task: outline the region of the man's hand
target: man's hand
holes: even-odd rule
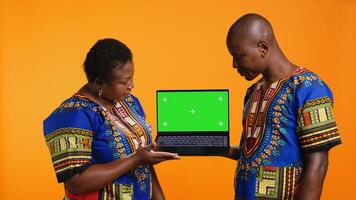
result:
[[[226,157],[234,160],[238,160],[239,158],[240,153],[239,155],[240,147],[238,146],[230,146],[228,154],[223,157]]]

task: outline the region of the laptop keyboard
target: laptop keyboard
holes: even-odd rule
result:
[[[219,147],[228,146],[228,136],[159,136],[156,141],[159,146],[172,146],[170,147],[179,146],[214,146]]]

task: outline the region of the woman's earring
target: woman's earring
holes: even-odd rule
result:
[[[103,91],[102,89],[99,89],[98,94],[99,97],[101,98]]]

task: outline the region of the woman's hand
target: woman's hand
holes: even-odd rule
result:
[[[137,164],[140,165],[144,164],[155,165],[163,161],[170,160],[177,160],[181,158],[177,155],[177,154],[165,152],[155,151],[154,150],[156,147],[156,143],[152,143],[152,144],[146,146],[140,147],[138,149],[133,156]]]

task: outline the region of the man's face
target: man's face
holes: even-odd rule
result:
[[[259,49],[257,43],[255,45],[253,41],[247,39],[235,37],[233,36],[227,43],[228,49],[233,58],[233,68],[237,69],[238,73],[242,76],[247,80],[250,81],[254,79],[265,70],[265,65]]]

